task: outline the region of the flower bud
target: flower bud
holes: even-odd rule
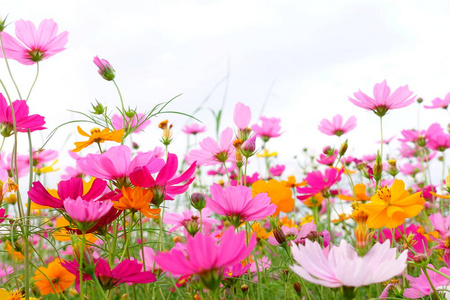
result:
[[[247,284],[242,284],[241,287],[241,291],[245,294],[248,290],[249,288]]]
[[[373,177],[378,181],[381,179],[382,175],[383,168],[382,159],[378,151],[377,154],[375,162],[373,168]]]
[[[420,104],[423,102],[423,98],[420,97],[416,99],[417,103]]]
[[[273,230],[273,234],[277,242],[281,245],[287,242],[286,236],[282,229],[281,228],[277,228]]]
[[[101,59],[100,60],[98,56],[96,56],[93,61],[95,65],[99,68],[98,71],[98,72],[105,80],[110,81],[114,80],[115,76],[115,71],[111,65],[107,60]]]
[[[339,156],[343,156],[346,152],[348,148],[348,145],[347,141],[349,140],[347,140],[342,144],[341,145],[339,151]]]
[[[331,146],[325,146],[322,151],[323,154],[329,156],[330,151],[332,154],[333,152],[333,148],[332,150]]]
[[[200,193],[193,193],[190,198],[191,200],[191,205],[195,208],[200,211],[206,206],[206,197],[204,194]]]
[[[424,253],[417,253],[415,256],[414,254],[413,261],[418,264],[423,264],[421,263],[427,262],[428,258],[428,256]]]
[[[243,143],[241,147],[242,155],[248,158],[254,155],[255,154],[256,144],[256,136],[252,136]]]
[[[104,114],[105,110],[105,108],[102,104],[97,101],[97,105],[95,105],[91,103],[92,109],[93,107],[93,111],[92,113],[99,115],[100,115]]]
[[[172,130],[173,124],[170,124],[169,126],[168,120],[163,120],[158,126],[159,128],[163,130],[163,132],[161,142],[166,146],[167,146],[171,143],[172,139]]]
[[[298,296],[301,297],[301,284],[297,282],[296,281],[293,285],[293,287]]]
[[[4,18],[4,19],[0,17],[0,32],[4,31],[4,29],[5,29],[7,25],[6,26],[6,21],[7,17]]]
[[[200,224],[197,216],[192,216],[190,220],[188,220],[184,221],[184,226],[189,234],[194,237],[196,233],[200,230]]]

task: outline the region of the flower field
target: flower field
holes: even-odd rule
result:
[[[398,149],[387,151],[393,139],[383,136],[383,121],[405,107],[416,106],[418,110],[448,110],[450,93],[443,98],[436,97],[428,103],[416,95],[408,85],[393,87],[385,80],[374,84],[373,91],[350,91],[348,101],[380,122],[371,134],[380,141],[369,155],[354,158],[351,149],[359,143],[346,138],[347,133],[357,128],[358,115],[344,119],[340,113],[315,125],[318,137],[322,134],[335,137],[336,145],[324,145],[322,152],[309,154],[306,163],[298,164],[293,174],[273,150],[279,137],[288,130],[279,116],[264,115],[257,118],[251,107],[242,102],[233,102],[233,122],[223,123],[222,109],[214,112],[215,122],[208,124],[185,112],[167,109],[177,97],[150,107],[131,108],[122,94],[113,64],[97,56],[93,58],[99,81],[105,80],[118,97],[107,104],[97,100],[88,111],[76,111],[77,118],[54,128],[46,128],[46,117],[35,113],[28,105],[35,100],[32,89],[40,82],[39,69],[52,62],[52,55],[64,55],[69,36],[51,18],[35,23],[23,20],[12,22],[0,19],[1,68],[7,69],[8,78],[0,78],[0,131],[2,140],[0,158],[0,300],[39,299],[400,299],[450,299],[450,222],[449,218],[450,176],[445,156],[450,144],[450,130],[446,124],[433,123],[421,128],[405,129],[397,133]],[[60,167],[58,150],[49,148],[48,144],[62,128],[71,128],[78,135],[69,137],[71,163]],[[17,64],[25,65],[37,76],[28,90],[20,90],[14,70]],[[147,150],[136,142],[135,136],[158,140],[160,146]],[[184,128],[170,122],[172,115],[182,116],[188,121]],[[173,146],[175,136],[186,138],[186,151]],[[57,183],[49,179],[48,174],[58,171],[57,166],[63,169]],[[159,127],[159,136],[146,135],[146,129]],[[46,137],[42,143],[32,138],[39,134]],[[208,136],[207,128],[214,128],[217,136]]]

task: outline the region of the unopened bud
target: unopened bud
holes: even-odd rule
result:
[[[296,281],[293,285],[293,287],[298,296],[301,297],[301,293],[302,287],[301,289],[301,284],[297,282]]]
[[[423,102],[423,98],[420,97],[416,99],[417,103],[421,104]]]
[[[114,80],[115,76],[115,71],[111,65],[107,60],[103,59],[99,59],[99,58],[100,57],[96,56],[93,61],[98,68],[98,72],[105,80],[110,81]]]
[[[206,197],[204,194],[200,193],[193,193],[190,198],[191,200],[191,205],[195,208],[200,211],[206,206]]]
[[[247,284],[242,284],[241,287],[241,291],[245,294],[248,290],[249,288]]]
[[[347,140],[342,144],[341,145],[339,151],[339,156],[343,156],[346,152],[348,148],[348,145],[347,141],[349,140]]]
[[[329,156],[330,151],[332,154],[333,152],[333,148],[332,150],[331,146],[325,146],[322,151],[322,153]]]
[[[277,228],[273,230],[273,234],[277,242],[281,245],[282,245],[287,242],[286,236],[282,229],[281,228]]]
[[[255,154],[256,144],[256,137],[255,135],[251,137],[244,142],[241,147],[242,155],[248,158],[254,155]]]
[[[105,108],[102,104],[97,101],[97,104],[95,105],[91,103],[92,109],[93,107],[93,111],[92,113],[99,115],[100,115],[104,114],[105,110]]]
[[[377,154],[373,168],[373,177],[378,181],[381,179],[382,175],[383,168],[382,159],[378,151]]]
[[[420,264],[426,262],[428,260],[428,256],[426,254],[422,253],[416,253],[418,254],[414,255],[413,260],[415,263]]]
[[[131,119],[132,118],[136,115],[136,112],[130,109],[129,110],[125,112],[125,115],[129,118]]]
[[[0,17],[0,32],[4,31],[4,29],[5,29],[7,25],[6,24],[6,19],[7,17],[4,18],[4,19]]]

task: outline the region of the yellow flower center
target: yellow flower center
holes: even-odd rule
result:
[[[100,129],[98,128],[92,128],[90,132],[91,134],[92,135],[96,133],[100,133]]]
[[[382,200],[388,205],[390,205],[391,199],[391,192],[389,188],[388,187],[384,187],[378,191],[377,194],[378,198]]]

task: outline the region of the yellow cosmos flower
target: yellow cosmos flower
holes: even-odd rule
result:
[[[60,168],[56,168],[56,170],[54,167],[58,161],[59,160],[55,160],[51,165],[42,167],[43,168],[34,168],[34,172],[39,175],[43,173],[46,173],[55,172],[59,170],[60,170]]]
[[[263,193],[267,193],[272,203],[276,205],[277,209],[273,215],[278,215],[280,211],[287,213],[293,210],[294,206],[294,200],[292,197],[292,190],[277,180],[272,179],[267,182],[263,180],[259,180],[252,184],[252,188],[253,196],[254,197],[258,194]]]
[[[256,154],[256,157],[274,157],[278,156],[278,153],[277,152],[273,152],[271,153],[266,149],[261,153]]]
[[[105,141],[112,141],[120,143],[124,134],[124,130],[122,129],[115,131],[111,131],[107,128],[101,130],[101,132],[99,128],[94,128],[90,130],[90,135],[84,131],[77,125],[77,129],[80,135],[90,138],[86,141],[82,142],[75,142],[76,148],[71,151],[78,152],[85,148],[94,143],[102,143]]]
[[[377,194],[371,197],[371,202],[367,204],[361,204],[361,207],[366,210],[369,215],[367,222],[367,227],[377,229],[384,226],[388,228],[395,228],[403,224],[406,218],[410,218],[418,215],[424,207],[425,199],[421,196],[421,192],[418,192],[412,195],[405,189],[405,183],[401,180],[396,179],[390,188],[384,187],[377,192]]]

